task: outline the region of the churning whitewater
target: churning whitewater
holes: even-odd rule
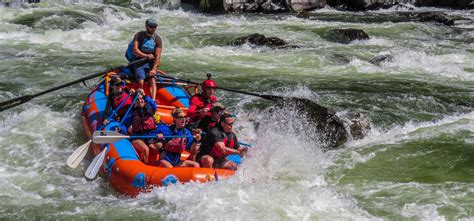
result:
[[[259,14],[237,14],[211,15],[180,9],[175,3],[148,6],[143,10],[99,3],[64,4],[53,2],[44,2],[35,5],[0,8],[0,102],[24,95],[33,94],[127,62],[124,56],[126,48],[134,33],[142,30],[145,19],[152,17],[158,20],[158,32],[164,41],[160,68],[175,77],[202,82],[209,72],[220,86],[245,91],[283,96],[306,98],[323,106],[335,109],[339,117],[351,112],[360,112],[369,118],[371,127],[363,139],[349,141],[337,149],[326,149],[318,131],[311,127],[310,120],[299,110],[288,106],[281,107],[259,98],[218,90],[218,97],[237,117],[235,128],[240,140],[253,144],[249,156],[230,179],[206,183],[188,183],[159,188],[132,198],[117,194],[102,178],[87,182],[83,176],[90,162],[85,159],[75,170],[66,166],[66,159],[78,147],[87,141],[80,116],[81,107],[92,87],[99,82],[97,78],[39,97],[24,104],[0,113],[0,219],[110,219],[213,220],[469,220],[474,218],[474,49],[474,22],[472,12],[433,8],[415,8],[416,11],[442,11],[457,19],[452,27],[434,23],[389,21],[399,12],[397,8],[368,12],[343,12],[328,8],[311,12],[317,16],[307,19],[288,14],[267,15]],[[298,48],[276,49],[249,45],[231,46],[229,41],[254,33],[278,37]],[[327,37],[327,30],[341,27],[363,29],[371,38],[344,44],[332,42]],[[379,55],[390,55],[391,59],[375,65],[369,61]],[[374,22],[368,18],[374,15],[383,18],[383,22]]]

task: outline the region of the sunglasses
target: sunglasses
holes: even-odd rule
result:
[[[122,83],[114,83],[116,84],[112,84],[112,86],[122,86]]]
[[[176,119],[186,119],[186,116],[175,116],[177,117],[173,117]]]
[[[157,28],[157,25],[148,25],[147,24],[148,28],[153,29]]]

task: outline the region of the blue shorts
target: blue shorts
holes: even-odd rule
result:
[[[163,151],[160,157],[161,160],[165,160],[167,161],[174,166],[176,166],[182,162],[180,159],[181,155],[181,153],[176,153],[165,151]]]
[[[137,65],[135,68],[135,73],[137,81],[138,80],[144,80],[148,78],[149,76],[149,72],[152,66],[153,66],[153,62],[145,62],[145,63]]]

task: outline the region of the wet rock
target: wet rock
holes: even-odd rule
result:
[[[369,39],[369,36],[362,30],[349,28],[351,29],[334,29],[329,31],[328,41],[329,40],[337,42],[347,44],[355,40],[365,40]]]
[[[335,114],[335,111],[332,110],[319,105],[307,99],[301,98],[288,97],[279,101],[278,101],[276,106],[280,106],[293,108],[301,113],[299,116],[306,116],[307,118],[309,128],[314,129],[318,133],[318,137],[313,137],[325,144],[329,148],[334,148],[339,146],[345,143],[348,139],[348,135],[343,123]]]
[[[383,62],[391,62],[393,58],[392,56],[387,54],[388,55],[379,55],[371,59],[369,62],[373,64],[378,66]]]
[[[313,9],[324,8],[326,5],[326,0],[287,0],[287,4],[292,10],[297,12],[300,11],[315,10]]]
[[[472,9],[473,0],[327,0],[327,4],[332,7],[339,9],[346,10],[363,10],[361,11],[370,10],[376,10],[384,8],[384,9],[389,8],[396,7],[399,5],[406,6],[407,3],[412,4],[416,6],[439,7],[447,7],[463,9]]]
[[[197,7],[202,11],[209,13],[221,13],[225,11],[224,8],[223,1],[221,0],[199,0],[199,4]]]
[[[262,11],[267,13],[282,12],[287,11],[287,8],[281,3],[283,2],[269,0],[261,4],[260,6],[262,9]]]
[[[285,0],[224,0],[223,2],[224,10],[228,12],[254,13],[256,12],[275,13],[284,12],[288,11]]]
[[[308,99],[291,97],[287,97],[278,101],[276,106],[289,106],[297,110],[303,115],[300,116],[306,116],[308,121],[308,125],[315,129],[321,135],[316,138],[327,146],[327,148],[335,148],[342,145],[347,141],[361,139],[367,135],[371,128],[369,119],[364,114],[352,112],[342,114],[340,118],[334,110],[322,106]]]
[[[131,0],[104,0],[103,3],[106,4],[111,4],[120,6],[125,7],[129,6],[132,2]]]
[[[462,9],[472,9],[472,7],[473,1],[471,0],[416,0],[415,3],[416,6],[422,6],[441,7],[448,7]]]
[[[300,18],[304,18],[306,19],[310,17],[307,11],[305,10],[297,10],[296,13],[296,17]]]
[[[264,46],[272,48],[294,48],[299,46],[289,45],[288,44],[288,43],[281,39],[276,37],[265,37],[264,35],[257,33],[255,33],[250,35],[242,37],[237,38],[231,41],[229,45],[236,46],[246,44],[246,43],[257,46]]]
[[[348,131],[348,135],[350,135],[349,140],[356,140],[364,138],[369,132],[371,128],[370,123],[370,121],[368,117],[360,113],[354,112],[349,112],[340,116],[340,120],[341,119],[346,131]]]
[[[415,14],[414,15],[415,18],[422,22],[435,22],[440,23],[445,25],[450,26],[454,25],[454,21],[453,19],[449,19],[445,13],[437,11],[438,12],[423,12]]]
[[[33,28],[37,28],[49,30],[61,29],[62,30],[71,30],[75,29],[80,28],[83,23],[89,21],[99,24],[103,24],[103,19],[95,15],[90,14],[77,11],[69,10],[42,11],[41,11],[39,10],[29,14],[23,15],[14,19],[9,22],[22,25],[28,26]]]
[[[373,10],[390,8],[400,3],[402,1],[384,0],[327,0],[327,4],[333,7],[346,10],[354,10],[358,11]]]
[[[350,63],[351,59],[344,55],[340,54],[332,54],[331,57],[334,63],[340,65],[344,65]]]

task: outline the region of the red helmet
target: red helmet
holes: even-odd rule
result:
[[[202,87],[203,92],[206,88],[216,88],[217,86],[217,84],[215,83],[216,82],[210,79],[206,79],[208,80],[203,81],[201,85]]]

